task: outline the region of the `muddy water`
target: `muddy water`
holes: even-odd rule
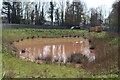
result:
[[[31,61],[44,60],[52,62],[55,62],[64,63],[64,64],[68,62],[74,62],[74,61],[78,63],[81,63],[81,57],[82,59],[81,55],[87,57],[89,61],[90,62],[94,60],[95,60],[95,55],[89,48],[89,43],[87,39],[85,39],[67,38],[62,39],[60,38],[52,39],[48,38],[44,39],[40,38],[41,39],[28,39],[18,42],[14,42],[14,46],[18,49],[20,59],[21,58],[27,59]]]

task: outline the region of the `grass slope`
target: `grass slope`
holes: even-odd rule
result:
[[[91,75],[88,72],[81,68],[77,68],[66,66],[61,66],[53,64],[37,64],[32,62],[28,62],[24,60],[22,60],[7,54],[3,54],[3,71],[7,72],[5,76],[7,77],[22,78],[28,78],[33,77],[38,78],[36,77],[45,78],[83,78],[88,77]]]
[[[117,55],[118,45],[117,47],[118,42],[118,38],[119,40],[120,38],[112,36],[104,32],[100,33],[88,32],[89,31],[79,30],[52,30],[46,29],[48,30],[36,29],[5,29],[1,32],[3,32],[3,43],[8,45],[9,43],[14,41],[18,39],[35,36],[37,37],[38,36],[55,37],[59,37],[62,35],[89,35],[91,40],[95,41],[94,42],[93,44],[98,44],[99,41],[99,45],[96,47],[100,48],[104,46],[105,50],[98,50],[99,56],[101,56],[97,58],[96,61],[99,64],[94,65],[93,69],[91,68],[89,69],[75,68],[67,66],[60,66],[52,64],[38,64],[19,59],[13,56],[7,54],[10,53],[6,50],[8,50],[8,47],[3,46],[3,54],[0,54],[3,58],[3,74],[4,72],[6,73],[5,77],[23,78],[37,77],[46,78],[82,78],[117,78],[118,76],[119,75],[115,73],[110,74],[106,75],[108,74],[96,75],[94,76],[90,74],[91,72],[94,73],[99,73],[103,72],[107,73],[108,71],[113,70],[116,72],[118,72],[118,69],[116,68],[117,62],[116,55],[115,57],[111,57],[112,56],[114,56],[114,51]],[[104,62],[101,59],[105,58],[108,60],[104,60]],[[110,69],[111,65],[115,65],[115,66],[111,68]],[[111,61],[111,64],[108,66],[107,66],[110,62],[108,61]],[[109,44],[113,46],[109,47]],[[106,55],[100,55],[101,53]],[[112,59],[108,59],[109,56]],[[104,63],[105,62],[109,63],[108,64]],[[90,66],[94,64],[89,65]],[[107,65],[103,66],[105,64]],[[12,53],[14,53],[13,51]],[[100,64],[104,64],[102,65]],[[102,70],[101,68],[102,66]]]

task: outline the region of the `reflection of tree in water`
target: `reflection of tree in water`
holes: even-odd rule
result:
[[[71,55],[68,59],[69,62],[72,63],[84,64],[88,62],[88,61],[87,57],[81,54],[71,54]]]

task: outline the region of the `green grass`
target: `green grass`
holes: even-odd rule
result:
[[[17,58],[7,54],[7,53],[4,52],[4,53],[5,54],[0,54],[0,56],[2,55],[3,59],[3,73],[6,73],[5,77],[8,78],[33,78],[31,77],[39,78],[37,77],[44,78],[118,78],[118,75],[116,74],[100,75],[93,76],[89,73],[91,72],[89,72],[84,69],[80,68],[76,68],[69,66],[62,65],[62,66],[57,65],[53,64],[38,64],[31,62],[30,62],[20,59]]]
[[[37,77],[58,78],[117,78],[118,76],[118,74],[114,74],[114,73],[106,75],[96,75],[94,76],[89,73],[94,72],[99,72],[99,73],[103,71],[108,71],[113,70],[113,72],[118,72],[118,70],[116,70],[116,67],[111,69],[111,65],[117,65],[117,63],[116,59],[113,58],[113,61],[111,55],[112,56],[115,56],[112,54],[117,53],[118,48],[117,44],[118,44],[119,37],[116,37],[112,36],[105,32],[99,33],[90,32],[83,30],[54,30],[56,29],[51,30],[47,29],[48,30],[38,29],[3,29],[2,34],[3,34],[2,39],[3,37],[3,43],[8,44],[11,42],[12,42],[19,39],[33,36],[37,36],[56,37],[61,37],[61,35],[89,35],[91,40],[95,41],[95,44],[99,42],[99,45],[102,45],[97,47],[105,46],[106,50],[105,51],[101,50],[100,50],[99,54],[105,54],[103,55],[98,55],[101,56],[97,59],[103,59],[109,57],[111,57],[111,59],[110,59],[103,61],[95,60],[100,63],[99,64],[93,65],[91,64],[93,68],[94,69],[88,70],[90,69],[76,68],[68,66],[61,66],[53,64],[37,64],[32,62],[28,62],[15,57],[8,54],[8,51],[3,51],[3,53],[4,54],[0,54],[0,56],[2,55],[3,58],[2,59],[4,64],[3,67],[3,74],[4,72],[6,73],[5,77],[23,78]],[[107,64],[103,62],[111,63],[110,64],[110,66],[104,66],[102,65]],[[7,50],[8,47],[3,47],[4,50]],[[109,45],[112,45],[110,48]],[[102,70],[101,68],[102,66]],[[110,70],[107,70],[108,69]]]
[[[2,77],[2,56],[0,51],[0,80]]]
[[[34,36],[39,36],[54,37],[60,37],[62,35],[81,35],[90,33],[87,31],[71,30],[58,30],[54,29],[52,30],[46,29],[48,30],[36,29],[5,29],[1,32],[3,32],[3,42],[11,42],[17,39],[25,38],[29,36],[29,37]]]
[[[98,75],[92,77],[94,78],[110,78],[117,79],[119,77],[118,74],[110,74],[106,75]]]
[[[76,68],[68,66],[61,66],[53,64],[37,64],[32,62],[28,62],[24,60],[20,59],[17,58],[7,54],[2,54],[3,58],[3,63],[4,63],[3,67],[3,71],[7,72],[6,75],[6,77],[22,78],[36,77],[55,78],[81,78],[90,77],[90,74],[88,72],[81,68]],[[13,71],[11,73],[15,75],[11,76],[11,74],[9,74],[9,71]]]

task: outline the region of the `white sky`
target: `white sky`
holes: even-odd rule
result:
[[[95,7],[93,8],[103,5],[108,6],[110,8],[113,2],[117,1],[115,0],[80,0],[84,2],[85,2],[88,7],[88,8]],[[20,0],[23,1],[44,1],[42,0]],[[3,0],[0,0],[0,8],[2,4],[2,2]],[[46,2],[50,1],[52,0],[43,0]],[[54,0],[52,1],[57,1],[57,2],[62,0]],[[71,1],[73,0],[68,0]],[[18,0],[14,0],[16,1]],[[65,1],[67,0],[63,0]],[[78,0],[74,0],[76,1]]]
[[[102,14],[106,13],[105,16],[105,18],[108,17],[109,14],[112,9],[112,4],[117,0],[80,0],[86,3],[85,4],[88,6],[86,7],[90,9],[91,8],[103,7],[102,8],[104,13]]]
[[[111,8],[112,4],[117,0],[80,0],[84,2],[85,2],[88,7],[89,8],[94,7],[95,8],[101,6],[108,6],[106,7]]]

